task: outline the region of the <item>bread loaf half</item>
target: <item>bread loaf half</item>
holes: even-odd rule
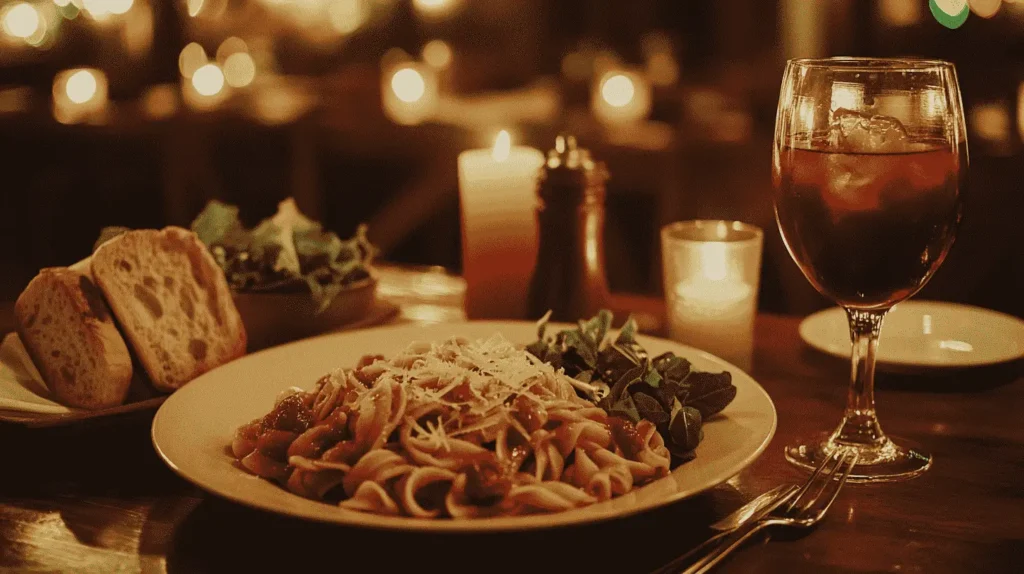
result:
[[[115,324],[101,293],[88,274],[67,268],[45,268],[32,280],[16,301],[15,314],[19,335],[50,390],[58,401],[65,405],[90,409],[101,409],[122,404],[128,392],[133,372],[129,351]]]
[[[133,350],[156,388],[172,392],[200,374],[244,354],[246,347],[246,333],[223,273],[205,247],[194,233],[178,227],[168,227],[161,230],[145,230],[129,231],[101,245],[92,256],[92,271]]]

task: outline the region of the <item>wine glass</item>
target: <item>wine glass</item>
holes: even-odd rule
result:
[[[836,448],[847,447],[859,453],[850,481],[890,481],[915,477],[930,468],[932,457],[906,440],[889,438],[883,431],[876,414],[873,387],[878,336],[887,310],[920,291],[941,264],[954,240],[962,213],[962,196],[968,168],[968,155],[963,113],[955,67],[944,61],[913,59],[828,58],[791,60],[786,65],[777,112],[773,160],[773,179],[776,218],[787,249],[811,285],[846,310],[853,344],[851,380],[847,406],[841,423],[833,432],[785,446],[787,460],[802,467],[814,468]]]

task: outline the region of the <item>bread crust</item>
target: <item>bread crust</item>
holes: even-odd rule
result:
[[[42,269],[21,294],[15,304],[16,329],[25,347],[56,399],[67,406],[94,409],[106,408],[123,404],[134,373],[130,353],[99,290],[87,273],[61,267]],[[85,351],[76,353],[61,352],[57,347],[67,349],[72,346]],[[58,309],[53,302],[59,299],[70,307]]]
[[[158,230],[139,230],[127,232],[103,244],[92,256],[93,274],[137,357],[155,387],[166,392],[175,390],[202,373],[245,354],[247,342],[246,332],[223,272],[197,236],[190,231],[174,226]],[[154,270],[161,265],[166,267],[159,272]]]

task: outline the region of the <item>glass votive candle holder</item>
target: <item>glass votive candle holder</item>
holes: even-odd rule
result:
[[[744,370],[751,370],[753,353],[753,330],[758,298],[764,232],[756,226],[736,221],[712,220],[696,220],[672,223],[661,229],[664,286],[670,338],[712,353]]]

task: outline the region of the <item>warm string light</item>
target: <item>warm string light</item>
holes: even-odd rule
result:
[[[627,106],[633,100],[635,93],[635,86],[630,78],[622,74],[614,74],[601,82],[601,94],[605,101],[610,105],[617,108],[621,108]]]

